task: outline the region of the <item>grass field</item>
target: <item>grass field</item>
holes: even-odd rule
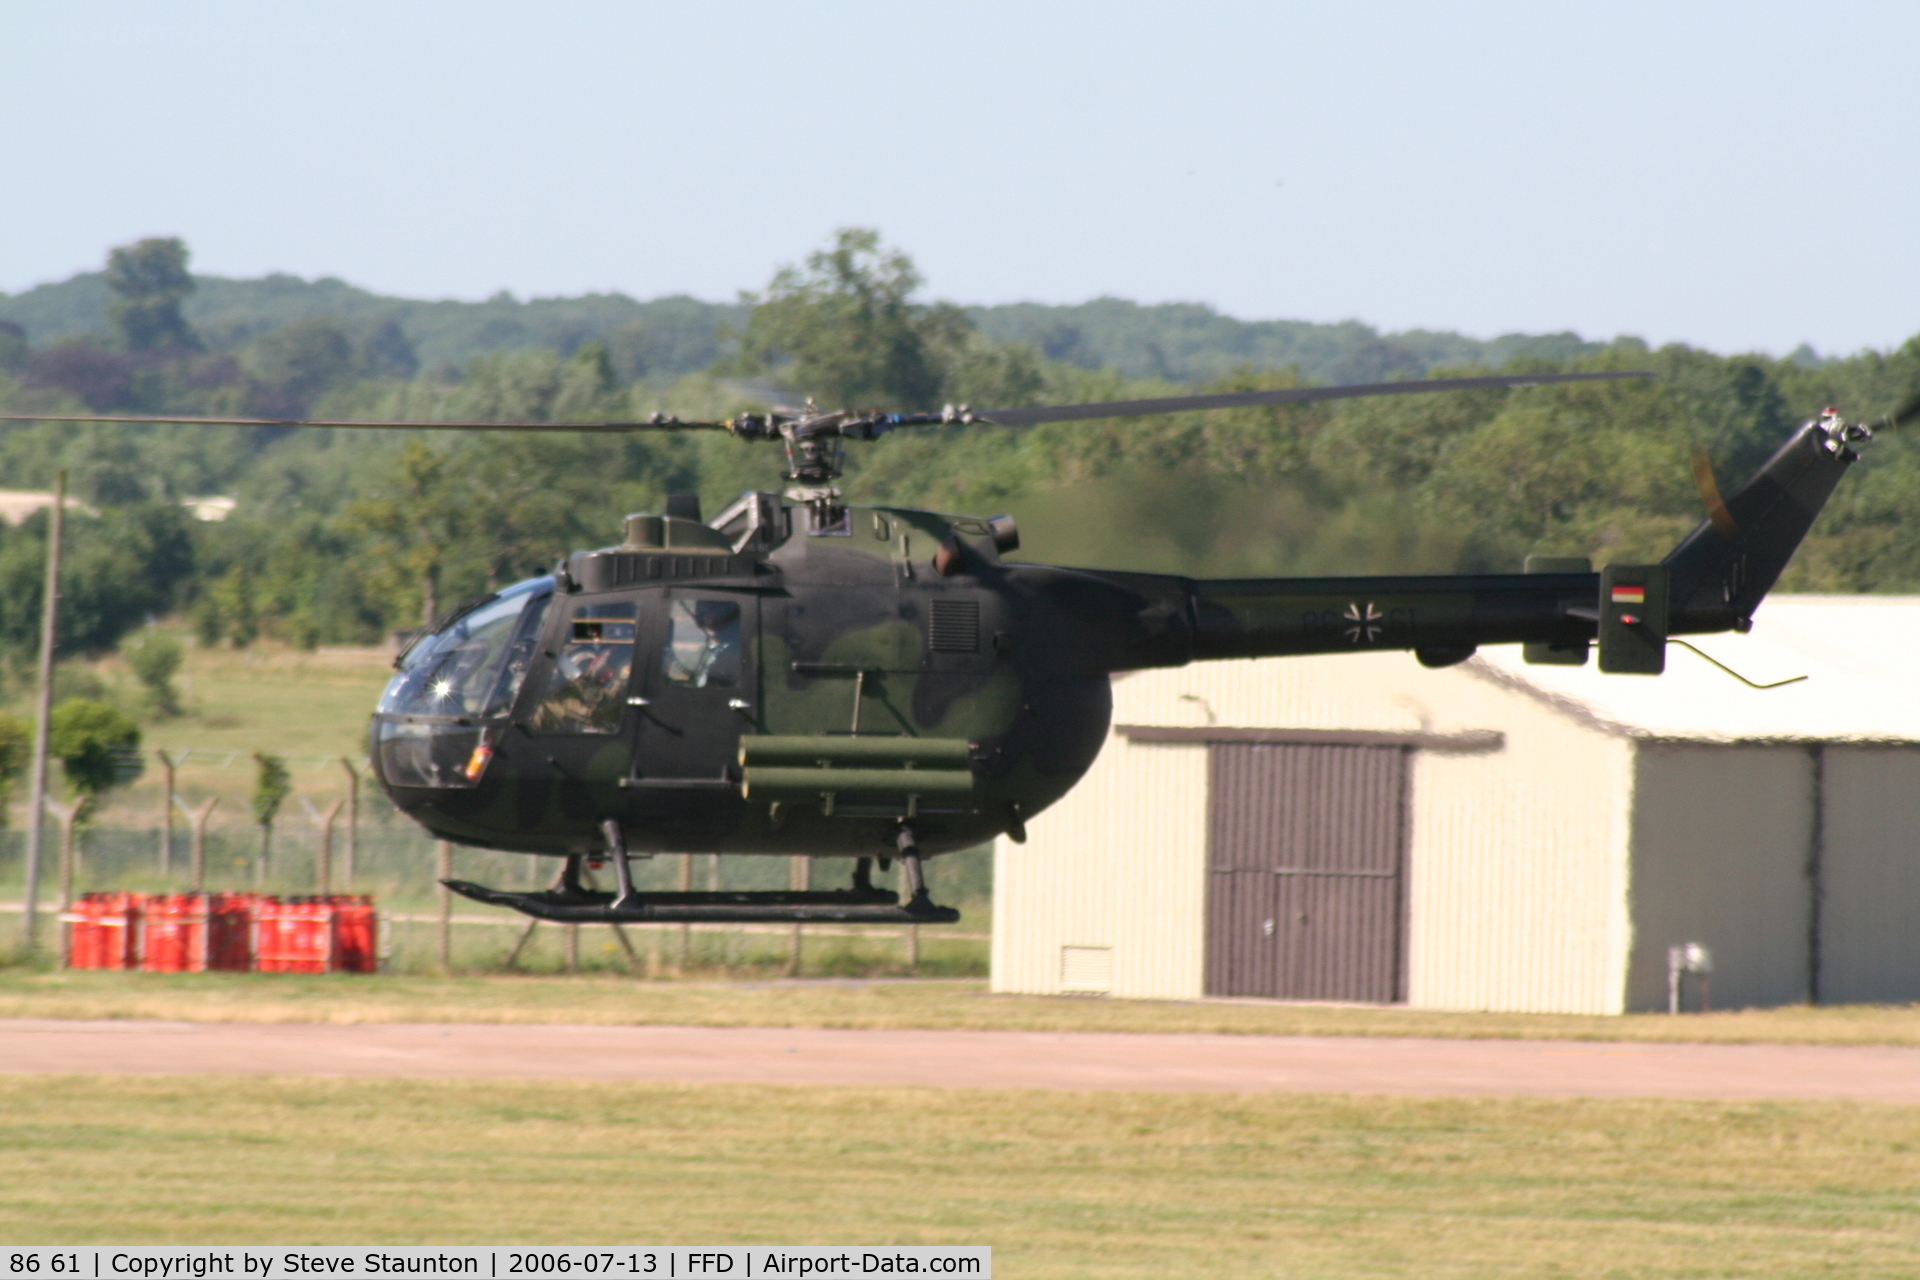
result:
[[[1920,1270],[1920,1111],[1841,1105],[1416,1100],[540,1084],[24,1077],[0,1080],[0,1236],[12,1241],[366,1243],[961,1243],[993,1245],[999,1276],[1800,1276],[1911,1275]]]
[[[1092,998],[990,995],[980,981],[656,981],[595,975],[424,977],[390,975],[164,974],[0,970],[0,1017],[147,1018],[195,1021],[558,1023],[1258,1034],[1920,1045],[1920,1006],[1797,1007],[1685,1016],[1641,1015],[1618,1017],[1438,1012],[1382,1007],[1219,1002],[1114,1001]]]
[[[132,786],[114,794],[99,818],[103,824],[150,820],[160,806],[159,772],[151,749],[189,755],[177,778],[179,789],[191,802],[218,795],[215,826],[247,829],[255,750],[288,757],[296,793],[323,805],[346,795],[348,777],[336,761],[342,756],[364,760],[368,718],[391,670],[391,652],[380,648],[325,648],[309,651],[263,642],[244,650],[201,648],[180,632],[187,656],[178,679],[185,715],[163,719],[148,718],[137,682],[117,655],[71,665],[70,681],[93,685],[129,712],[141,714],[147,774]],[[11,710],[30,716],[30,690],[21,689]],[[24,815],[24,790],[13,796],[16,826]],[[294,803],[287,814],[304,825],[304,812]]]

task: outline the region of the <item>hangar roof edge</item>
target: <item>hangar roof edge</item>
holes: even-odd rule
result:
[[[1658,677],[1603,675],[1594,667],[1533,666],[1523,662],[1519,645],[1484,649],[1464,666],[1464,672],[1534,698],[1587,727],[1635,740],[1737,744],[1832,742],[1865,745],[1920,744],[1920,675],[1903,657],[1920,652],[1920,596],[1775,596],[1756,613],[1753,632],[1688,638],[1714,661],[1671,645],[1665,674]],[[1755,689],[1714,666],[1715,661],[1760,685],[1801,675],[1802,679],[1776,688]]]

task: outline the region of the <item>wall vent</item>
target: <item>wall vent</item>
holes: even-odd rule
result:
[[[929,604],[929,640],[932,651],[942,653],[977,653],[980,645],[980,606],[976,599],[936,599]]]
[[[1109,994],[1112,988],[1112,947],[1070,946],[1061,947],[1061,991],[1089,994]]]

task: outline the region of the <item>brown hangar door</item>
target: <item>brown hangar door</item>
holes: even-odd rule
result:
[[[1401,745],[1372,745],[1217,742],[1209,745],[1209,870],[1206,949],[1206,992],[1211,995],[1389,1003],[1404,999],[1406,821],[1409,748]]]

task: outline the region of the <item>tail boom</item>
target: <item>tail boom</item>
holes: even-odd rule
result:
[[[1577,650],[1596,637],[1602,606],[1598,572],[1202,580],[1173,576],[1019,566],[1017,572],[1052,578],[1043,592],[1087,624],[1078,654],[1083,664],[1111,672],[1178,665],[1197,660],[1410,649],[1428,666],[1443,666],[1463,660],[1482,644],[1522,643]],[[1709,519],[1690,532],[1663,561],[1670,586],[1669,634],[1694,634],[1747,628],[1754,610],[1778,578],[1856,454],[1850,445],[1870,435],[1830,412],[1801,429]]]

